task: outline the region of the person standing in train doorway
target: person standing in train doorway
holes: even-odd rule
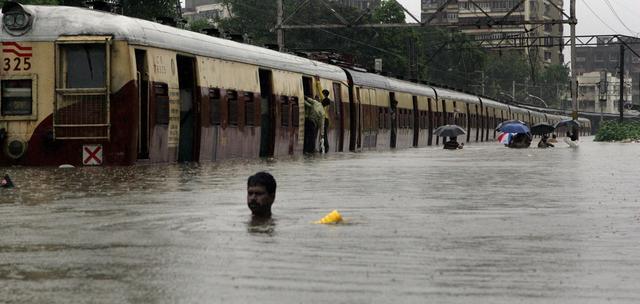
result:
[[[264,218],[271,218],[271,207],[275,199],[277,185],[274,177],[268,172],[261,171],[249,177],[247,183],[247,204],[252,213],[253,217]]]
[[[321,149],[322,153],[327,153],[329,150],[328,134],[329,126],[329,107],[331,103],[331,99],[329,99],[330,92],[328,90],[324,89],[322,91],[323,96],[324,96],[321,102],[324,109],[324,123],[322,135],[321,137],[322,139]]]

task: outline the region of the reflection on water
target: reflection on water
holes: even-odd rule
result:
[[[276,220],[272,217],[261,217],[251,216],[250,222],[247,222],[247,231],[250,233],[265,234],[271,236],[274,234],[276,226]]]
[[[463,150],[448,151],[437,147],[384,152],[352,153],[285,160],[103,168],[5,168],[17,187],[0,190],[0,287],[3,302],[16,303],[348,303],[604,303],[636,303],[640,301],[640,206],[636,190],[640,145],[583,142],[578,149],[569,149],[561,143],[554,149],[509,149],[496,144],[467,144]],[[272,172],[279,183],[271,220],[253,220],[246,205],[246,177],[262,169]],[[312,223],[336,208],[350,225],[317,225]]]

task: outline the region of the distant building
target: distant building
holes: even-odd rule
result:
[[[620,44],[605,44],[602,40],[599,46],[576,47],[576,63],[575,61],[576,72],[578,75],[591,72],[596,72],[605,71],[614,75],[618,75],[619,68]],[[636,105],[640,104],[640,58],[628,50],[625,53],[625,72],[633,79],[631,97],[631,101]],[[640,45],[634,44],[630,44],[636,53],[640,53]]]
[[[348,6],[363,10],[368,8],[372,8],[376,7],[380,5],[381,0],[333,0],[345,6]]]
[[[578,81],[579,85],[578,96],[579,110],[584,111],[608,113],[619,113],[619,97],[620,79],[614,76],[610,73],[606,72],[606,90],[601,94],[600,90],[605,88],[601,83],[601,72],[588,72],[578,76]],[[631,89],[632,79],[628,79],[631,77],[625,77],[624,99],[627,100],[631,94]],[[601,97],[603,101],[600,100]]]
[[[219,4],[223,1],[221,0],[186,0],[185,5],[185,10],[191,11],[195,11],[198,6],[200,6],[212,4]]]
[[[208,21],[212,24],[214,24],[216,20],[223,19],[231,17],[231,13],[226,5],[222,4],[222,0],[187,0],[185,6],[183,13],[184,18],[190,21],[203,19]]]
[[[503,17],[521,2],[520,0],[462,0],[452,1],[442,11],[437,12],[438,8],[448,0],[422,0],[422,22],[432,18],[432,22],[470,25],[486,23],[487,17],[485,13],[495,19],[499,19]],[[493,39],[499,39],[516,35],[541,37],[552,36],[562,36],[564,27],[560,24],[497,26],[492,27],[482,26],[478,28],[465,27],[460,30],[476,40]],[[511,14],[507,20],[519,21],[554,20],[562,20],[562,13],[553,6],[563,7],[563,0],[525,0],[524,4],[520,5]],[[564,60],[562,47],[537,47],[539,48],[521,49],[526,53],[532,52],[545,64],[562,64]]]

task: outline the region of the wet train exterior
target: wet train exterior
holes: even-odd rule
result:
[[[237,158],[279,157],[302,154],[305,132],[304,97],[318,97],[323,89],[329,90],[331,102],[328,108],[328,153],[440,145],[442,139],[431,135],[437,126],[456,123],[469,131],[463,141],[478,142],[494,140],[496,123],[508,119],[518,119],[532,123],[544,121],[554,122],[562,118],[508,105],[482,97],[386,77],[354,69],[344,68],[266,49],[114,14],[73,7],[23,5],[7,2],[2,9],[2,56],[0,110],[0,165],[122,165],[187,161],[214,161]],[[580,120],[586,134],[590,130],[590,121]]]

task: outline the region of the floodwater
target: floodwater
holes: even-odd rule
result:
[[[61,169],[47,168],[5,168],[18,187],[0,190],[0,303],[634,303],[640,303],[640,204],[638,196],[640,144],[597,143],[586,137],[577,150],[560,143],[554,149],[509,149],[494,143],[468,144],[464,150],[450,151],[435,147],[384,152],[351,153],[276,161],[229,162],[216,164]],[[277,177],[278,187],[273,219],[267,222],[252,222],[246,204],[246,177],[259,170],[268,170]],[[312,224],[334,208],[340,211],[347,222],[337,225]]]

